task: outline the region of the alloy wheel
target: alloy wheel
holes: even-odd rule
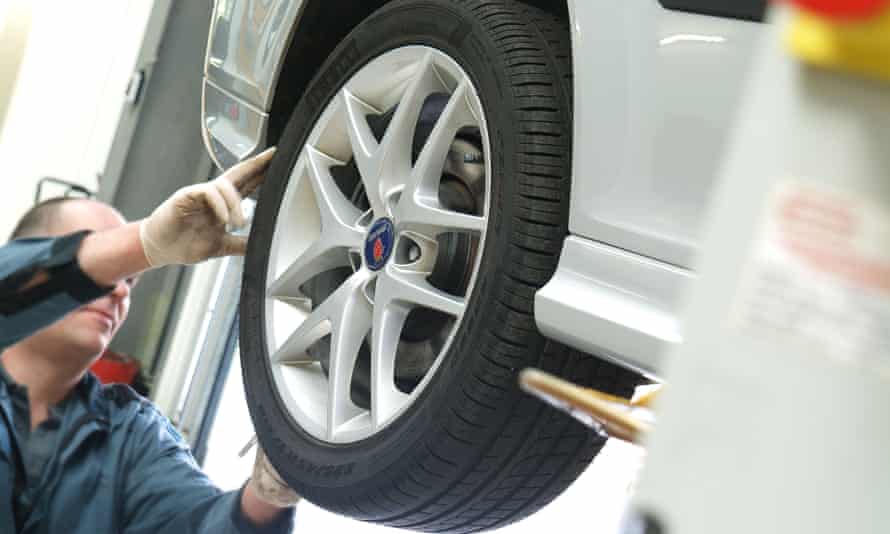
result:
[[[490,197],[489,139],[481,100],[468,74],[447,54],[426,46],[407,46],[382,54],[357,71],[323,110],[297,158],[279,212],[270,254],[266,303],[266,334],[275,385],[294,420],[310,435],[325,442],[348,443],[365,439],[383,430],[417,400],[446,355],[456,330],[460,328],[477,275],[487,227]]]

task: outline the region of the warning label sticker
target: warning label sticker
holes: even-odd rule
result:
[[[787,181],[776,188],[772,197],[732,309],[731,326],[753,335],[806,346],[807,350],[876,371],[890,378],[890,210],[874,201],[824,187]]]

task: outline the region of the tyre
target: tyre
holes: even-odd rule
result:
[[[291,116],[257,204],[245,266],[241,311],[242,364],[249,406],[261,444],[284,478],[305,498],[336,513],[389,526],[431,532],[473,532],[501,527],[529,515],[552,500],[580,474],[604,444],[603,438],[518,390],[517,373],[530,365],[618,395],[630,396],[639,376],[541,337],[534,324],[533,296],[554,272],[567,228],[571,166],[571,78],[567,22],[514,0],[402,0],[389,3],[358,26],[330,56]]]

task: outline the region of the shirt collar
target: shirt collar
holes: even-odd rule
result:
[[[97,410],[101,408],[94,403],[100,396],[101,385],[97,378],[88,370],[69,395],[58,404],[50,408],[51,413],[56,414],[57,408],[60,408],[70,400],[73,395],[77,395],[88,405]],[[11,393],[14,395],[21,395],[27,398],[27,387],[16,382],[9,374],[0,360],[0,396],[7,396]]]
[[[26,390],[25,386],[19,384],[9,375],[2,362],[0,359],[0,382],[2,382],[4,393],[8,390],[14,393],[22,393]]]

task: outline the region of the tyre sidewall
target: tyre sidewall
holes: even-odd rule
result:
[[[462,397],[461,383],[474,379],[472,373],[487,332],[498,327],[493,313],[486,313],[486,303],[493,301],[499,286],[504,252],[509,245],[509,222],[513,215],[514,182],[506,178],[516,174],[517,159],[507,155],[519,153],[514,97],[505,83],[505,66],[496,60],[498,51],[484,27],[458,3],[421,2],[397,3],[374,14],[344,40],[320,71],[293,114],[279,144],[279,152],[271,168],[258,203],[245,264],[241,310],[241,342],[244,379],[251,415],[265,451],[284,477],[302,496],[320,503],[342,501],[346,492],[366,494],[391,485],[416,458],[427,453],[423,442],[442,439],[441,423],[459,409],[451,400]],[[266,338],[265,320],[268,255],[280,205],[292,170],[306,139],[323,111],[345,82],[366,64],[385,52],[407,45],[431,46],[445,52],[467,72],[478,92],[486,114],[491,160],[489,221],[482,261],[465,315],[449,349],[432,380],[408,410],[386,428],[361,442],[340,445],[321,442],[301,429],[286,408],[274,385]],[[537,335],[527,351],[543,351],[544,339]],[[498,433],[499,425],[492,425],[491,432]]]

